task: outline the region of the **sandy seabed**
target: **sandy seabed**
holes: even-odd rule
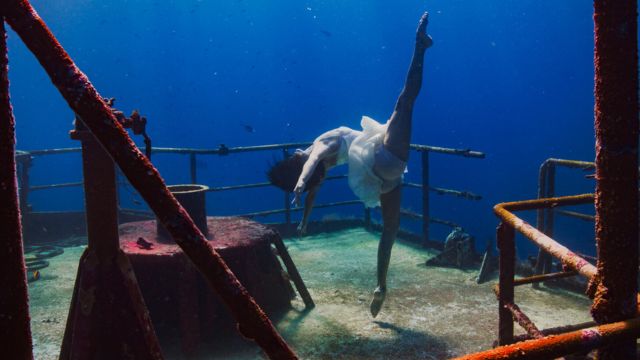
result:
[[[312,311],[304,311],[304,305],[298,297],[292,303],[292,309],[275,321],[280,332],[301,359],[444,359],[490,348],[497,335],[497,301],[492,290],[495,280],[478,286],[474,280],[477,272],[424,266],[425,260],[437,254],[399,240],[394,246],[389,273],[389,292],[381,313],[374,320],[369,313],[369,304],[375,284],[376,255],[378,235],[360,229],[337,232],[286,240],[289,251],[316,304]],[[50,260],[50,266],[42,270],[42,278],[29,286],[35,359],[58,359],[79,258],[85,247],[65,247],[65,253]],[[516,303],[541,329],[591,320],[589,313],[590,300],[583,296],[543,287],[537,291],[526,285],[516,288]],[[259,359],[266,358],[255,344],[231,336],[202,347],[193,359]],[[177,344],[162,344],[167,359],[182,359]]]

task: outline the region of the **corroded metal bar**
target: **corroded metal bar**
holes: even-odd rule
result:
[[[430,240],[430,235],[429,222],[430,214],[429,189],[430,185],[429,172],[429,152],[424,150],[421,154],[422,185],[422,227],[423,243],[422,245],[426,247]]]
[[[82,186],[84,182],[72,182],[68,183],[53,184],[47,185],[38,185],[30,186],[29,189],[31,191],[35,191],[49,189],[65,188],[70,187],[75,187]]]
[[[428,219],[430,223],[435,223],[448,226],[453,228],[460,227],[462,227],[461,226],[453,222],[432,217]],[[423,220],[423,215],[421,214],[410,211],[409,210],[401,209],[400,212],[401,216],[404,216],[412,219],[419,220]]]
[[[464,198],[472,200],[478,200],[482,199],[482,196],[468,191],[463,191],[443,188],[437,187],[429,187],[429,191],[434,192],[440,195],[450,195]],[[415,183],[404,182],[402,186],[406,187],[422,189],[423,185]]]
[[[294,143],[272,144],[255,146],[231,147],[229,148],[224,146],[214,149],[180,148],[158,147],[153,147],[151,152],[156,153],[188,154],[213,155],[226,155],[232,153],[237,153],[258,151],[278,150],[296,148],[305,148],[311,145],[311,142]],[[452,155],[457,155],[466,157],[485,158],[484,153],[467,149],[460,149],[448,148],[416,144],[411,144],[410,149],[417,151],[427,151]],[[45,155],[66,153],[75,152],[79,152],[81,148],[62,148],[58,149],[53,149],[37,150],[27,151],[32,155]]]
[[[534,323],[531,320],[515,303],[508,303],[504,305],[511,313],[514,320],[526,331],[528,335],[536,339],[542,338],[544,336]]]
[[[241,214],[235,216],[247,217],[250,218],[260,216],[266,216],[285,213],[288,209],[274,209],[276,210],[271,210],[256,212]],[[348,200],[350,201],[345,201],[316,205],[313,206],[313,209],[333,207],[337,206],[356,205],[362,205],[362,202],[359,200]],[[304,207],[294,207],[290,209],[291,212],[295,212],[304,210]]]
[[[265,187],[274,186],[269,182],[260,182],[262,183],[257,183],[237,185],[230,186],[210,187],[206,192],[216,192],[234,190]],[[347,178],[347,175],[337,175],[335,176],[326,177],[323,181],[332,180],[343,179]]]
[[[594,297],[591,312],[595,321],[602,324],[636,317],[637,309],[638,238],[638,136],[639,132],[638,111],[638,39],[637,0],[616,1],[594,0],[595,46],[594,60],[595,68],[596,198],[596,209],[597,275],[590,287],[590,292]],[[624,339],[598,351],[598,359],[627,359],[636,357],[636,339]]]
[[[306,309],[311,309],[315,307],[315,304],[304,282],[299,273],[295,264],[291,258],[287,249],[279,234],[273,231],[270,241],[276,247],[278,254],[286,268],[290,278],[294,283],[298,292],[302,298]]]
[[[22,230],[18,199],[17,178],[15,154],[15,122],[10,101],[8,71],[8,58],[6,40],[6,35],[3,19],[0,15],[0,185],[0,216],[0,287],[2,291],[0,298],[0,348],[7,359],[18,359],[22,360],[33,359],[26,275],[23,253]]]
[[[197,184],[197,160],[196,155],[195,153],[191,153],[190,155],[189,153],[190,167],[190,178],[191,184]]]
[[[584,204],[593,203],[594,199],[594,194],[582,194],[576,195],[558,197],[519,201],[500,203],[493,208],[498,207],[503,208],[509,211],[513,211],[536,210],[540,208],[553,208],[561,206],[579,205]]]
[[[548,253],[562,261],[562,263],[568,266],[582,275],[590,279],[596,274],[596,268],[587,261],[577,255],[565,247],[510,212],[514,210],[531,210],[540,207],[553,207],[565,205],[572,205],[588,203],[593,201],[593,194],[584,194],[581,195],[544,199],[522,201],[497,204],[494,208],[495,214],[504,222],[513,227]]]
[[[139,150],[84,74],[75,65],[28,2],[24,0],[6,0],[0,5],[6,16],[7,21],[37,58],[69,105],[79,116],[91,132],[100,142],[132,184],[153,210],[184,252],[189,257],[229,308],[239,324],[239,329],[243,335],[257,342],[271,358],[286,359],[293,359],[297,357],[278,333],[271,322],[202,234],[168,189],[157,171]]]
[[[537,198],[540,199],[545,198],[547,191],[546,192],[548,176],[547,176],[549,165],[549,159],[541,165],[539,170],[538,187],[538,191]],[[543,274],[545,258],[549,256],[544,250],[540,249],[538,251],[534,273],[536,275]],[[544,231],[545,225],[545,212],[543,208],[536,209],[536,228],[540,231]],[[536,282],[533,283],[533,288],[539,288],[539,284]]]
[[[577,324],[561,326],[552,328],[544,329],[540,331],[544,336],[553,335],[579,330],[590,327],[597,326],[597,324],[593,321],[586,322]],[[518,335],[514,336],[514,343],[524,341],[530,340],[534,339],[530,335],[526,334],[521,334],[523,335]]]
[[[547,178],[546,191],[545,198],[551,198],[555,197],[555,181],[556,167],[554,163],[550,163],[550,164],[547,170]],[[553,238],[554,230],[555,219],[553,207],[544,209],[545,215],[544,227],[543,232],[549,237]],[[545,252],[542,252],[545,254],[542,259],[543,271],[542,273],[548,273],[552,271],[552,259],[550,255]]]
[[[640,318],[633,319],[584,329],[562,334],[521,342],[455,358],[454,360],[499,360],[522,359],[551,359],[581,351],[586,351],[616,343],[622,340],[634,339],[640,336]]]
[[[179,148],[155,147],[151,148],[153,153],[189,154],[208,155],[227,155],[233,153],[238,153],[258,151],[277,150],[282,150],[292,148],[303,148],[312,144],[305,141],[305,143],[295,143],[275,144],[254,146],[232,147],[231,148],[224,146],[214,149]]]
[[[452,155],[456,155],[465,157],[484,158],[485,154],[481,152],[475,151],[468,149],[456,149],[440,147],[414,144],[410,144],[410,149],[423,152],[431,152]]]
[[[112,160],[103,148],[88,131],[84,129],[80,121],[76,121],[76,130],[71,132],[72,138],[82,140],[82,157],[88,246],[81,258],[75,283],[72,301],[65,330],[60,360],[86,359],[99,357],[112,358],[120,358],[128,356],[143,360],[157,360],[162,359],[160,347],[130,263],[119,247],[117,199],[115,167]],[[109,279],[110,285],[103,279]]]
[[[65,148],[51,149],[31,150],[27,151],[31,156],[35,156],[54,155],[72,153],[77,153],[81,152],[81,148],[79,147],[75,147],[73,148]]]
[[[585,170],[591,170],[595,169],[595,163],[593,162],[582,161],[552,158],[549,158],[544,162],[565,167],[571,168],[575,168]]]
[[[514,280],[514,286],[516,286],[533,283],[538,283],[543,281],[547,281],[557,279],[569,277],[577,275],[577,273],[573,271],[569,271],[563,272],[552,273],[541,275],[536,275],[529,277]]]
[[[16,161],[20,162],[19,181],[19,202],[22,220],[23,219],[24,221],[31,211],[28,201],[30,190],[29,186],[30,182],[30,169],[32,158],[29,154],[28,156],[16,156]]]
[[[582,220],[591,222],[595,221],[595,216],[572,211],[562,210],[555,210],[556,213],[564,216],[576,218]]]
[[[235,190],[246,189],[255,188],[268,187],[273,185],[269,182],[260,182],[262,183],[245,184],[241,185],[225,186],[215,187],[211,187],[206,191],[209,192],[217,192]]]
[[[514,329],[511,311],[508,309],[507,304],[513,304],[514,300],[514,290],[515,260],[515,231],[511,226],[503,222],[499,224],[496,233],[496,241],[499,251],[499,281],[498,288],[499,316],[498,339],[499,345],[505,345],[513,342]]]
[[[291,196],[291,192],[289,191],[285,191],[284,194],[285,221],[287,233],[291,226],[291,202],[290,200]],[[286,159],[289,157],[289,153],[288,148],[285,148],[281,151],[283,151],[283,158]]]

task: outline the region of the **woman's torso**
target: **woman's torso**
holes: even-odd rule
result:
[[[351,144],[356,137],[361,134],[361,132],[344,126],[329,131],[319,136],[313,143],[322,142],[336,150],[332,151],[324,160],[325,166],[328,168],[335,166],[344,164],[348,162],[348,155]]]

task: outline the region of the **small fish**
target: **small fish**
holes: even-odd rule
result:
[[[332,33],[326,30],[321,29],[320,32],[321,33],[327,37],[332,37]]]
[[[255,133],[255,128],[253,126],[246,124],[242,124],[242,126],[246,132],[253,133]]]
[[[41,276],[40,272],[37,270],[34,271],[29,273],[28,274],[28,282],[31,282],[39,280]]]

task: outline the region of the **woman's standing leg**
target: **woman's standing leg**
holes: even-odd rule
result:
[[[426,28],[428,21],[428,12],[421,17],[417,31],[415,49],[405,85],[398,99],[393,113],[388,123],[388,127],[383,142],[384,148],[401,160],[408,161],[411,132],[411,126],[413,106],[421,87],[422,82],[423,62],[425,50],[432,45],[432,38],[426,34]],[[391,191],[380,196],[383,221],[383,229],[378,249],[377,268],[377,287],[374,292],[373,300],[370,305],[371,316],[376,317],[380,310],[384,301],[386,293],[386,280],[392,247],[396,237],[400,222],[401,185],[399,185]]]

